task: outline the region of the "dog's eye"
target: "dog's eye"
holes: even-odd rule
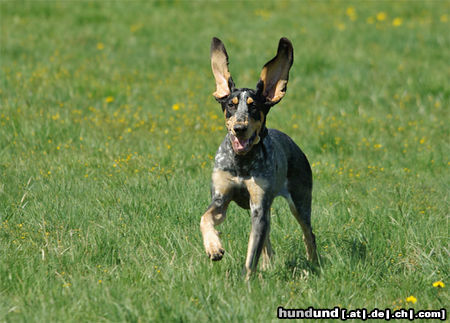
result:
[[[236,105],[234,103],[230,102],[228,102],[227,106],[228,110],[233,111],[236,109]]]

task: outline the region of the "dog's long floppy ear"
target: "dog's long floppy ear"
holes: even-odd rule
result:
[[[234,85],[228,67],[228,55],[224,45],[220,39],[213,37],[211,44],[211,49],[210,53],[211,57],[211,65],[213,73],[215,78],[216,84],[216,90],[213,94],[216,99],[221,99],[229,95],[233,89]]]
[[[259,81],[257,86],[258,90],[266,100],[266,104],[273,105],[279,102],[284,97],[289,76],[289,71],[293,63],[293,47],[290,41],[286,38],[281,38],[278,46],[277,55],[271,60],[265,64],[261,72]]]

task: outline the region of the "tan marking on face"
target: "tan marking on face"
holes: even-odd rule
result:
[[[254,142],[253,140],[253,145],[257,144],[260,140],[259,133],[261,129],[262,124],[261,120],[255,121],[257,120],[251,119],[251,121],[249,124],[249,128],[248,133],[249,131],[249,136],[252,136],[256,131],[256,136]]]
[[[234,131],[233,129],[236,122],[236,117],[234,116],[229,117],[231,118],[226,118],[226,126],[228,130],[229,131],[233,133],[234,135]]]
[[[237,121],[236,116],[234,116],[234,115],[227,119],[226,120],[226,126],[229,131],[234,135],[236,135],[234,131],[234,126],[239,125],[244,125],[248,127],[250,122],[246,121],[243,122]],[[245,134],[244,138],[249,138],[253,133],[252,132],[249,136],[246,132],[246,135]],[[248,135],[248,137],[247,136]]]
[[[234,97],[232,100],[232,103],[236,105],[236,103],[237,105],[239,101],[238,97]]]
[[[250,137],[251,136],[256,132],[256,136],[254,142],[253,140],[253,145],[255,145],[259,143],[260,139],[259,135],[264,121],[264,115],[262,111],[260,111],[260,120],[255,120],[251,118],[249,124],[248,136]]]
[[[247,130],[245,134],[239,137],[245,139],[249,139],[256,131],[256,136],[252,143],[252,147],[260,142],[260,135],[259,137],[264,120],[264,114],[261,110],[260,115],[260,120],[256,120],[252,118],[246,121],[242,122],[237,121],[235,116],[231,116],[230,118],[226,119],[226,111],[223,113],[225,114],[226,124],[227,130],[235,136],[236,136],[234,129],[235,126],[241,124],[247,126]]]
[[[248,103],[246,104],[250,104],[254,102],[254,100],[250,97],[248,97],[246,102]]]

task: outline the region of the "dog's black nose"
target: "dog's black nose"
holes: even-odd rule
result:
[[[235,125],[234,125],[233,129],[236,134],[236,135],[240,135],[244,134],[247,130],[247,125],[239,124]]]

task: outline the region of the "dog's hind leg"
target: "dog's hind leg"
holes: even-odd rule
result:
[[[296,187],[294,188],[291,187],[289,190],[289,195],[286,197],[288,201],[290,209],[292,213],[300,225],[302,229],[303,233],[303,239],[306,249],[307,255],[307,259],[312,262],[317,262],[317,255],[315,237],[312,230],[311,223],[311,190],[307,188]]]
[[[270,233],[268,233],[267,236],[266,240],[263,246],[262,253],[262,269],[265,270],[269,268],[271,264],[271,260],[273,256],[274,253],[271,245],[270,238]]]

